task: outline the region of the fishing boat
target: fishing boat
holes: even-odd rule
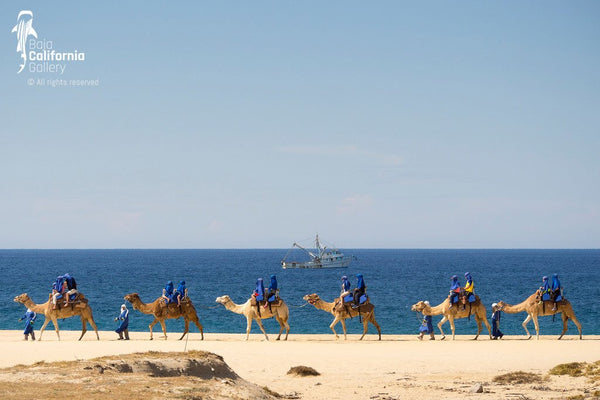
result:
[[[309,250],[297,243],[293,243],[292,247],[281,261],[282,269],[307,268],[315,269],[326,268],[344,268],[349,266],[352,258],[351,256],[346,256],[339,250],[333,246],[329,248],[321,243],[321,242],[317,233],[314,243],[315,247],[314,251]],[[310,259],[306,261],[287,261],[288,256],[295,247],[303,251],[308,255]]]

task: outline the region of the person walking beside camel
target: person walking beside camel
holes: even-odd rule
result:
[[[35,320],[37,316],[38,315],[34,312],[29,308],[28,308],[26,312],[19,320],[20,321],[25,320],[25,328],[23,332],[24,336],[24,340],[28,340],[28,336],[31,335],[31,338],[33,342],[35,340],[35,336],[33,326]]]
[[[419,328],[419,334],[418,339],[421,340],[423,339],[425,333],[428,333],[430,336],[430,340],[435,340],[435,338],[431,315],[427,315],[423,313],[423,317],[421,326]],[[425,304],[429,306],[429,302],[428,301],[424,301]]]
[[[121,304],[121,310],[120,315],[114,321],[121,321],[120,326],[114,331],[119,334],[119,340],[129,340],[128,327],[129,320],[128,316],[129,312],[125,304]]]
[[[500,339],[503,337],[503,333],[501,332],[499,328],[501,315],[501,310],[497,303],[493,303],[492,305],[492,309],[493,313],[491,318],[492,322],[492,339],[495,340]]]

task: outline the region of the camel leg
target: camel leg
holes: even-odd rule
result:
[[[279,334],[276,339],[278,341],[279,341],[281,336],[284,329],[284,323],[282,319],[279,315],[275,315],[275,318],[279,325],[280,325],[280,329]]]
[[[359,340],[362,340],[366,334],[368,330],[368,320],[367,318],[363,318],[363,333]]]
[[[56,333],[58,338],[58,341],[60,341],[59,327],[58,326],[57,318],[52,318],[52,322],[55,328]]]
[[[489,338],[492,339],[491,327],[487,319],[487,316],[486,318],[484,313],[483,322],[487,329],[489,334]]]
[[[251,330],[252,317],[248,315],[247,318],[247,325],[246,336],[245,340],[248,341],[250,332]]]
[[[185,335],[189,332],[189,321],[188,319],[184,319],[184,331],[182,335],[179,340],[182,340]]]
[[[150,333],[150,340],[153,340],[153,327],[157,322],[158,324],[158,319],[156,318],[150,323],[149,327]]]
[[[45,321],[42,326],[40,332],[39,336],[38,341],[41,341],[42,335],[47,326],[50,321],[50,319],[48,318],[46,318]]]
[[[455,340],[455,328],[454,319],[451,315],[451,317],[449,317],[449,321],[452,333],[452,340]]]
[[[445,339],[445,335],[443,331],[442,326],[448,319],[448,318],[445,314],[442,319],[440,321],[437,326],[440,331],[441,335],[441,339],[439,340],[443,340]]]
[[[374,313],[373,312],[370,316],[369,320],[376,328],[378,332],[379,338],[378,340],[381,340],[381,330],[379,325],[376,321],[374,317]]]
[[[558,338],[559,341],[562,338],[566,332],[568,328],[567,323],[568,325],[568,317],[563,313],[561,314],[563,324],[563,328],[562,332]]]
[[[343,331],[344,335],[344,340],[347,340],[347,331],[346,327],[345,318],[341,318],[340,321]]]
[[[198,319],[197,318],[193,320],[194,323],[198,328],[201,334],[201,340],[205,339],[204,338],[203,333],[203,327],[200,323]]]
[[[284,339],[286,341],[287,341],[290,329],[290,327],[287,321],[288,320],[283,320],[286,330],[286,335]]]
[[[532,317],[534,325],[536,332],[536,339],[539,340],[539,324],[538,320],[537,315],[532,315]]]
[[[339,317],[337,315],[334,320],[330,325],[330,329],[332,330],[334,334],[336,339],[340,338],[339,337],[334,328],[338,321],[339,321]]]
[[[161,320],[159,320],[159,322],[161,326],[164,335],[164,339],[167,340],[167,335],[166,328],[165,319]]]
[[[99,335],[97,327],[94,320],[90,316],[90,319],[88,319],[88,323],[91,325],[95,332],[97,337],[97,340],[99,340]]]
[[[527,325],[532,318],[531,314],[527,314],[527,316],[525,320],[523,321],[522,325],[525,330],[529,340],[532,336],[531,335],[527,328]]]
[[[86,322],[86,321],[82,315],[81,317],[82,326],[82,330],[79,340],[78,338],[79,342],[87,331]]]
[[[475,319],[477,326],[478,330],[476,336],[471,340],[477,340],[479,336],[482,329],[482,322],[478,315],[476,313],[475,315]]]
[[[259,318],[257,318],[256,321],[259,327],[265,336],[265,337],[267,341],[269,340],[266,332],[262,323],[261,319]]]
[[[579,332],[579,339],[582,340],[582,327],[580,323],[577,319],[574,314],[569,317],[568,317],[576,326]]]

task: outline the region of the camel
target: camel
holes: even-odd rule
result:
[[[487,320],[485,307],[481,302],[479,296],[475,296],[476,301],[467,305],[464,310],[462,304],[455,304],[450,309],[450,299],[448,298],[438,305],[433,307],[421,301],[411,306],[412,311],[420,312],[426,315],[434,316],[443,314],[443,317],[437,325],[442,336],[441,340],[445,340],[445,335],[441,326],[447,321],[449,321],[452,332],[452,339],[455,340],[455,327],[454,320],[468,317],[473,314],[478,327],[477,335],[472,340],[477,340],[482,329],[482,320],[485,325],[489,333],[490,339],[492,338],[490,325]]]
[[[261,308],[259,313],[258,308],[250,303],[252,299],[248,299],[244,304],[235,304],[227,294],[216,298],[216,302],[221,304],[228,310],[245,316],[247,321],[246,337],[245,340],[248,341],[251,328],[252,321],[255,320],[267,340],[269,340],[267,334],[261,321],[263,319],[268,319],[274,317],[280,325],[280,330],[276,340],[280,340],[284,327],[286,330],[286,335],[284,340],[287,340],[290,329],[288,322],[289,316],[289,309],[283,300],[280,300],[280,305],[269,308]]]
[[[334,328],[337,323],[341,322],[344,335],[344,340],[346,340],[347,336],[345,319],[359,316],[362,317],[363,333],[359,340],[362,340],[368,331],[368,323],[371,322],[376,328],[378,330],[379,340],[381,340],[381,330],[379,325],[376,321],[374,315],[374,305],[370,303],[364,304],[358,307],[358,308],[346,307],[340,310],[335,307],[337,303],[332,302],[330,303],[321,299],[316,293],[304,295],[303,299],[314,306],[318,309],[331,313],[335,318],[329,327],[333,332],[336,339],[340,338]]]
[[[59,329],[57,320],[76,316],[80,316],[82,323],[82,333],[78,340],[81,340],[87,330],[86,323],[89,323],[94,330],[99,341],[98,330],[92,315],[92,310],[88,303],[84,302],[67,306],[57,309],[53,309],[53,305],[51,301],[51,295],[49,295],[48,301],[42,304],[37,304],[31,300],[27,293],[24,293],[15,297],[13,301],[23,304],[28,308],[35,312],[44,314],[45,320],[41,328],[38,340],[41,341],[43,332],[50,321],[53,323],[59,342],[60,338]]]
[[[540,295],[538,290],[524,301],[516,305],[511,305],[501,301],[497,302],[500,310],[510,314],[526,312],[527,316],[522,325],[530,339],[531,335],[527,328],[528,321],[533,320],[536,332],[536,336],[539,341],[539,328],[538,317],[553,315],[561,313],[563,324],[563,329],[561,334],[558,338],[559,341],[567,331],[567,323],[569,319],[575,324],[579,332],[579,338],[582,339],[582,328],[574,313],[572,306],[568,300],[564,299],[557,302],[557,309],[553,312],[554,301],[546,301],[542,304],[539,303]]]
[[[158,321],[161,325],[165,341],[167,338],[165,319],[175,319],[184,318],[185,325],[183,334],[178,340],[182,340],[189,331],[190,320],[197,326],[201,334],[201,340],[203,340],[203,327],[200,323],[194,306],[189,298],[181,302],[181,307],[174,303],[169,304],[166,308],[164,304],[164,300],[161,296],[151,303],[145,303],[141,301],[138,293],[132,293],[124,296],[124,299],[132,304],[133,308],[145,314],[153,314],[154,320],[149,324],[150,336],[150,340],[153,340],[153,327]]]

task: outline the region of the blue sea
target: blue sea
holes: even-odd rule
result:
[[[236,303],[244,303],[249,297],[259,276],[268,281],[270,274],[277,274],[282,297],[290,307],[291,333],[330,333],[329,326],[332,316],[311,306],[302,307],[304,294],[317,293],[328,302],[339,295],[341,275],[349,275],[354,288],[357,272],[364,275],[371,302],[376,305],[375,314],[384,334],[416,334],[420,323],[410,306],[420,300],[428,300],[433,305],[440,303],[448,295],[451,275],[458,275],[464,286],[464,272],[471,272],[476,286],[475,292],[482,298],[490,316],[491,303],[501,300],[514,304],[522,301],[539,287],[543,275],[559,274],[566,296],[571,302],[585,334],[600,334],[600,250],[464,250],[346,249],[345,254],[356,257],[349,268],[318,270],[282,270],[280,263],[287,249],[201,250],[0,250],[0,266],[4,282],[0,302],[0,329],[20,329],[24,326],[18,320],[26,310],[23,305],[13,302],[13,297],[26,291],[35,302],[42,303],[47,300],[51,285],[57,276],[68,272],[76,278],[79,289],[89,299],[99,330],[114,330],[118,325],[114,321],[126,293],[137,292],[146,303],[159,297],[167,280],[178,282],[185,279],[205,332],[244,333],[245,317],[228,312],[221,306],[214,309],[216,297],[227,293]],[[520,325],[526,314],[504,314],[500,328],[506,334],[525,334]],[[130,304],[130,330],[145,331],[154,317],[135,312]],[[559,335],[562,323],[560,318],[545,317],[541,319],[541,334]],[[476,330],[475,320],[457,320],[457,334],[474,334]],[[60,329],[80,331],[81,323],[77,317],[59,321]],[[169,332],[183,332],[183,320],[169,320],[167,326]],[[277,321],[265,320],[265,327],[270,334],[278,332]],[[359,333],[362,329],[357,319],[348,323],[349,333]],[[576,328],[570,322],[567,334],[577,334]],[[42,316],[36,323],[36,329],[41,328]],[[372,335],[376,330],[370,325],[369,331]],[[260,332],[254,324],[252,333]],[[191,332],[197,332],[197,327],[191,326]],[[534,332],[533,324],[529,323],[530,331]]]

